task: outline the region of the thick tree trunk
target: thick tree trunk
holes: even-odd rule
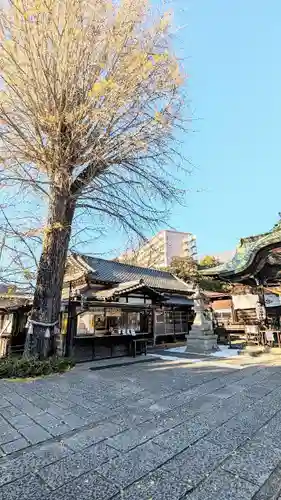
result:
[[[48,356],[56,343],[54,336],[56,330],[53,324],[59,320],[64,272],[65,268],[73,218],[75,209],[75,201],[69,197],[69,193],[54,189],[50,194],[50,201],[47,227],[45,229],[43,249],[39,263],[37,274],[37,279],[33,305],[30,317],[32,328],[29,327],[29,332],[27,336],[25,348],[25,355],[34,355],[42,358]]]

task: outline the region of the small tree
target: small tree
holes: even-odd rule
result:
[[[147,0],[7,0],[0,15],[0,58],[2,81],[0,101],[1,135],[1,181],[8,186],[18,183],[27,195],[31,187],[44,202],[48,212],[43,233],[43,248],[38,265],[33,307],[31,319],[34,324],[32,353],[42,354],[43,339],[48,327],[58,321],[64,272],[74,216],[80,209],[91,211],[99,217],[108,216],[127,229],[142,234],[142,228],[159,222],[165,216],[167,203],[176,196],[171,168],[179,165],[180,159],[176,153],[174,127],[182,125],[179,112],[184,103],[179,90],[183,80],[178,61],[171,50],[171,14],[154,16]],[[157,199],[161,210],[154,210]]]
[[[211,268],[216,266],[220,264],[220,262],[216,257],[207,255],[201,259],[199,263],[199,266],[203,268]]]
[[[197,262],[191,257],[174,257],[172,260],[168,270],[173,274],[187,283],[191,283],[198,284],[200,279]]]
[[[199,285],[201,289],[208,291],[225,292],[229,291],[229,285],[218,280],[213,279],[209,277],[202,276],[200,272],[201,266],[191,257],[176,257],[172,259],[171,264],[168,269],[171,273],[188,283],[192,283],[196,285]]]

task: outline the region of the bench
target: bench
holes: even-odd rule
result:
[[[131,355],[134,357],[136,357],[137,351],[139,354],[143,354],[147,355],[147,347],[148,339],[146,338],[132,338],[131,343]]]

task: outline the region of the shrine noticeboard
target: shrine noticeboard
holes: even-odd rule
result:
[[[61,335],[66,335],[67,333],[68,314],[67,313],[63,313],[62,315],[61,322]]]
[[[106,317],[121,317],[121,309],[117,308],[111,308],[106,310]]]

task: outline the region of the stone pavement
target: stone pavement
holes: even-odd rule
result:
[[[276,361],[270,364],[253,364],[249,366],[227,366],[223,363],[207,360],[197,363],[184,360],[158,361],[90,372],[88,365],[80,366],[66,374],[29,382],[0,381],[0,500],[161,500],[258,500],[281,499],[281,368]]]

